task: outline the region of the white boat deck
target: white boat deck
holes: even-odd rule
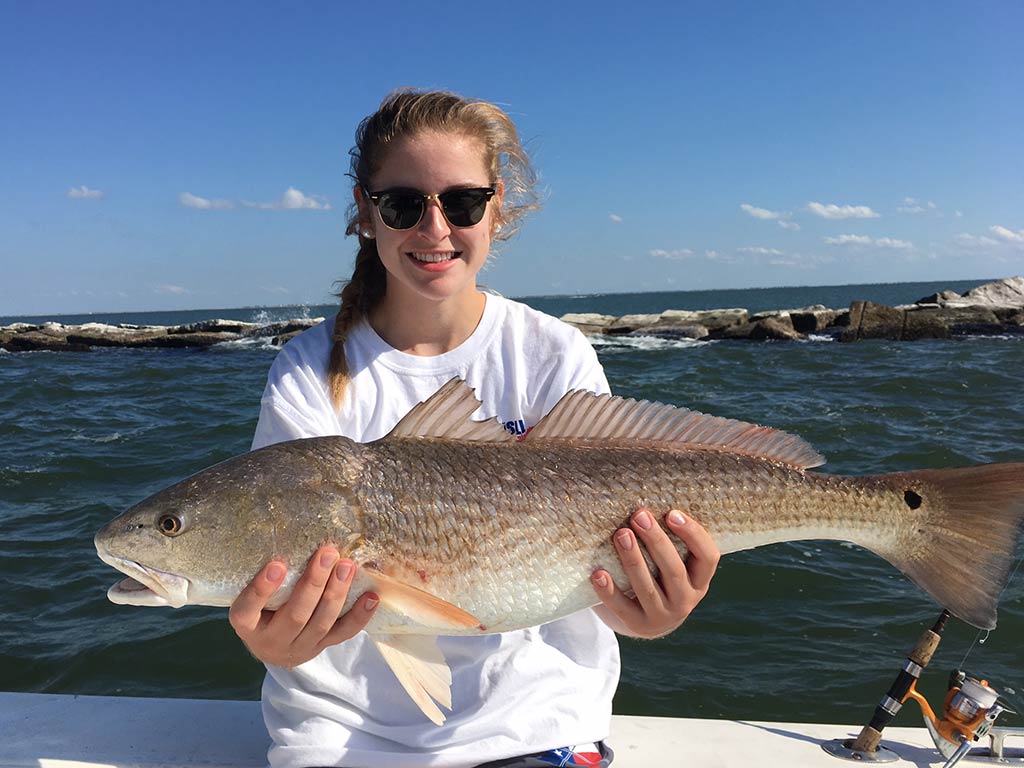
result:
[[[104,765],[120,768],[263,768],[268,741],[258,702],[0,693],[0,768],[97,768]],[[707,768],[749,766],[792,766],[796,768],[841,768],[852,763],[824,753],[821,742],[857,736],[860,726],[615,716],[608,742],[616,752],[615,768],[679,766]],[[883,745],[895,751],[901,759],[892,766],[941,766],[944,762],[934,748],[924,728],[886,728]]]

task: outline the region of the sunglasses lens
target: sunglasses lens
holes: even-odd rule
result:
[[[380,195],[378,207],[382,221],[389,227],[399,230],[409,229],[415,226],[422,216],[425,201],[421,195],[413,193],[387,192]]]
[[[490,196],[489,190],[479,189],[462,189],[448,192],[439,196],[445,214],[450,223],[457,227],[470,227],[479,223],[482,219]]]
[[[436,196],[450,225],[461,228],[473,227],[482,220],[488,202],[494,194],[493,188],[469,188],[452,190]],[[422,218],[427,198],[422,194],[412,191],[386,191],[374,196],[381,219],[387,227],[397,230],[405,230],[416,226]]]

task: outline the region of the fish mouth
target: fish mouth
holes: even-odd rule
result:
[[[144,566],[132,560],[114,556],[97,547],[98,557],[109,565],[126,574],[128,577],[110,587],[107,593],[108,600],[116,604],[142,606],[167,606],[179,608],[185,605],[188,599],[189,580],[180,576]]]

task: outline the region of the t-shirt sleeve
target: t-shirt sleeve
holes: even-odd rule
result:
[[[610,389],[606,376],[593,347],[582,333],[572,327],[566,337],[561,338],[557,353],[549,362],[548,375],[537,380],[539,388],[532,399],[535,409],[531,423],[548,413],[566,393],[575,390],[585,390],[600,394],[610,393]]]
[[[597,394],[610,394],[611,390],[604,371],[594,348],[582,333],[576,330],[573,336],[572,349],[572,356],[577,362],[570,372],[569,381],[565,391],[580,389],[591,391]]]
[[[277,357],[269,372],[267,384],[262,397],[259,417],[252,444],[252,449],[289,440],[334,434],[338,432],[334,411],[329,399],[323,379],[323,372],[308,364],[302,357],[291,354],[287,347]]]
[[[285,402],[277,400],[273,397],[264,397],[261,402],[261,408],[252,444],[252,450],[273,444],[290,440],[316,436],[317,432],[310,428],[309,420]]]

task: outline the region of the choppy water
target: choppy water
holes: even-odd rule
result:
[[[91,536],[100,525],[154,490],[248,448],[272,348],[243,343],[206,350],[105,350],[88,353],[0,354],[0,572],[5,589],[0,605],[0,690],[257,699],[263,669],[244,652],[219,608],[149,609],[114,606],[103,595],[118,575],[95,557]],[[619,339],[596,345],[616,393],[661,400],[730,417],[765,423],[803,435],[830,459],[825,471],[854,474],[991,461],[1024,461],[1024,340],[983,338],[959,341],[832,343],[701,343]],[[624,672],[615,710],[640,714],[844,722],[864,720],[897,671],[904,653],[940,609],[882,560],[848,545],[802,541],[734,555],[724,559],[709,596],[683,628],[660,642],[624,642]],[[953,621],[921,688],[937,701],[947,674],[969,652],[966,667],[1004,690],[1017,710],[1024,710],[1024,569],[1003,593],[999,627],[980,645],[974,629]],[[548,311],[638,312],[731,305],[760,309],[823,303],[842,307],[836,295],[905,303],[939,288],[967,289],[971,284],[739,291],[731,295],[661,294],[530,300]],[[185,313],[93,319],[170,323],[202,319]],[[255,310],[210,310],[199,315],[251,319]],[[300,314],[292,308],[274,311],[280,316]],[[915,718],[904,712],[899,722],[911,725]]]

